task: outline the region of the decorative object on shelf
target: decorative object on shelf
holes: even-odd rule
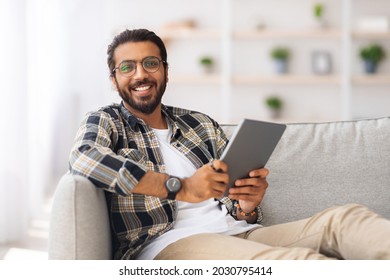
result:
[[[313,7],[313,14],[316,21],[316,23],[317,27],[321,27],[322,28],[326,27],[326,22],[324,18],[325,7],[324,4],[320,3],[315,3]]]
[[[372,16],[368,17],[363,17],[357,20],[357,30],[363,32],[375,32],[373,33],[380,32],[388,32],[389,30],[389,20],[387,17],[383,16]]]
[[[314,51],[312,54],[312,70],[314,74],[324,75],[329,74],[330,74],[332,69],[331,58],[329,52],[323,51]]]
[[[214,71],[215,61],[214,63],[214,58],[210,56],[202,56],[201,58],[200,56],[199,62],[203,69],[205,73],[212,73]]]
[[[168,22],[162,25],[162,29],[176,30],[191,29],[197,27],[196,21],[193,19],[184,19],[186,20],[181,20]]]
[[[280,118],[283,106],[283,102],[281,98],[275,95],[271,95],[265,98],[265,104],[269,110],[271,120],[272,119],[276,119]]]
[[[276,47],[271,50],[271,56],[275,61],[276,68],[276,72],[280,74],[283,74],[288,72],[288,60],[290,56],[290,51],[288,48],[284,47]]]
[[[193,19],[182,19],[184,20],[171,21],[164,23],[161,27],[159,33],[165,44],[168,45],[171,43],[172,37],[179,35],[182,35],[191,34],[192,31],[196,30],[197,26],[197,22]]]
[[[266,23],[264,22],[266,21],[259,21],[256,25],[256,30],[261,31],[265,30],[267,27]]]
[[[371,74],[376,73],[378,64],[386,58],[386,53],[384,49],[381,45],[377,44],[370,44],[360,49],[360,57],[363,59],[364,63],[364,68],[366,73]]]

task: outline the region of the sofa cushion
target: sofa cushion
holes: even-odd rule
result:
[[[110,227],[104,191],[96,188],[90,181],[83,177],[75,175],[66,174],[61,179],[57,187],[54,197],[50,221],[49,248],[49,259],[86,259],[90,260],[95,259],[112,259]]]
[[[264,215],[264,225],[271,225],[308,217],[317,212],[328,207],[348,203],[357,203],[365,205],[385,217],[390,218],[390,117],[376,119],[327,123],[289,124],[283,136],[266,166],[271,171],[268,178],[269,186],[262,204]]]

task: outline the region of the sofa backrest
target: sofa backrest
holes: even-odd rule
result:
[[[357,203],[362,204],[390,219],[390,117],[385,118],[354,121],[309,124],[289,124],[281,140],[266,166],[271,171],[268,178],[269,186],[262,204],[264,214],[264,224],[269,225],[287,222],[308,217],[328,207],[350,203]]]

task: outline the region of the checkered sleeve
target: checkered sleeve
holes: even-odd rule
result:
[[[148,170],[135,162],[115,153],[120,138],[119,133],[114,121],[109,114],[101,111],[90,113],[86,116],[77,133],[74,146],[70,154],[69,162],[70,166],[70,172],[73,174],[81,175],[87,178],[98,187],[122,195],[129,195],[134,187]]]
[[[217,123],[215,123],[216,130],[216,134],[217,152],[217,157],[218,159],[222,156],[223,152],[226,147],[228,143],[228,140],[223,130],[219,124]]]

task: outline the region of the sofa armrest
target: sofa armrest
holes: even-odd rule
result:
[[[61,179],[58,184],[54,197],[50,219],[49,242],[49,259],[59,259],[63,260],[68,259],[74,260],[81,259],[112,259],[112,248],[109,219],[104,191],[96,188],[90,181],[83,177],[69,174],[65,174]]]

